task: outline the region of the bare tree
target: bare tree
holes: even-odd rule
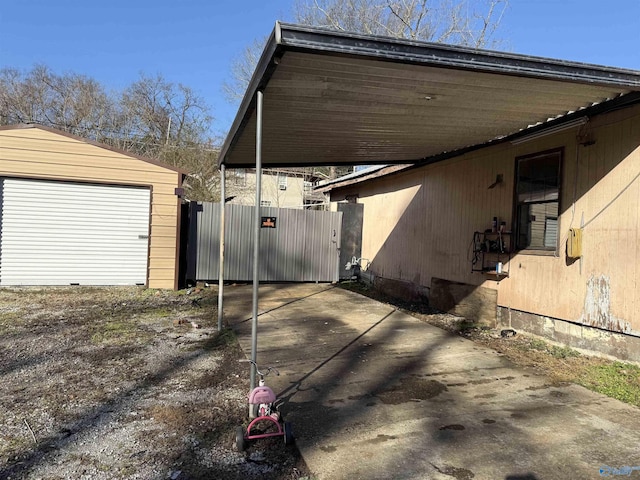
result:
[[[415,40],[428,41],[468,46],[476,48],[495,47],[499,42],[495,35],[510,0],[307,0],[296,0],[294,7],[294,19],[296,23],[342,31]],[[247,88],[264,46],[265,40],[254,40],[231,65],[231,78],[223,84],[223,90],[227,99],[232,103],[239,103]]]
[[[38,123],[55,127],[70,132],[82,131],[85,136],[95,138],[98,131],[104,127],[111,112],[112,105],[102,86],[93,79],[77,74],[56,75],[46,66],[38,65],[26,74],[14,69],[0,69],[0,120],[3,124],[20,123]]]
[[[139,151],[136,153],[156,155],[166,145],[178,146],[209,143],[208,133],[212,119],[205,101],[190,88],[181,84],[176,85],[166,81],[162,76],[151,77],[143,76],[124,90],[118,101],[119,111],[119,118],[116,123],[120,130],[120,138],[128,138],[131,143],[126,149]]]
[[[142,75],[140,79],[124,90],[120,99],[120,121],[121,135],[116,140],[124,143],[121,147],[139,154],[159,159],[171,165],[181,168],[190,174],[185,181],[186,195],[188,199],[203,201],[215,201],[219,199],[217,167],[218,150],[213,139],[208,136],[212,119],[204,100],[186,85],[167,82],[162,76],[150,77]]]
[[[222,89],[227,100],[232,103],[239,103],[242,99],[245,91],[250,82],[254,71],[266,42],[266,38],[261,39],[256,39],[249,45],[244,48],[241,55],[232,62],[231,67],[231,76],[229,80],[223,82]]]
[[[300,23],[341,31],[357,32],[372,35],[455,44],[479,48],[494,45],[494,35],[508,4],[508,0],[398,0],[394,1],[382,0],[297,0],[295,7],[296,20]]]
[[[187,86],[172,84],[160,76],[152,77],[143,76],[120,93],[107,94],[102,86],[93,79],[73,73],[58,75],[45,66],[39,65],[25,73],[12,69],[0,69],[0,124],[35,123],[56,128],[133,153],[160,160],[182,169],[191,174],[185,182],[187,197],[194,200],[215,200],[218,196],[216,168],[218,150],[215,146],[216,142],[210,136],[212,117],[204,100]]]
[[[169,164],[180,168],[188,173],[184,185],[186,198],[199,201],[215,202],[220,200],[219,176],[217,164],[219,149],[212,144],[195,144],[178,146],[168,145],[163,148],[157,158]]]

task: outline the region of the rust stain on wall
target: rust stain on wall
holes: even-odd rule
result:
[[[581,321],[583,324],[607,330],[625,333],[631,333],[631,324],[612,315],[610,310],[611,302],[610,278],[604,275],[592,275],[587,282],[587,289]]]

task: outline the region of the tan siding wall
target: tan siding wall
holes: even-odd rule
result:
[[[35,128],[0,130],[0,176],[8,176],[99,183],[109,183],[127,185],[142,185],[152,187],[152,194],[148,283],[150,288],[175,288],[177,280],[177,226],[179,207],[179,200],[173,192],[180,182],[180,173],[171,170],[55,133]]]
[[[358,194],[360,203],[364,203],[363,257],[371,260],[371,270],[382,277],[412,282],[429,287],[432,277],[498,289],[498,305],[527,312],[596,326],[607,329],[640,332],[640,218],[640,107],[595,117],[585,126],[519,145],[502,144],[433,165],[334,192],[332,200],[341,200],[345,195]],[[556,255],[516,254],[505,267],[510,273],[510,277],[496,283],[479,273],[471,273],[470,251],[473,232],[490,228],[493,216],[498,216],[511,230],[515,157],[557,148],[564,148],[562,194],[558,227],[561,247]],[[565,256],[565,244],[569,228],[579,226],[585,222],[582,260],[571,263]],[[580,146],[575,138],[578,132],[597,142],[591,146]],[[502,174],[505,182],[488,190],[498,174]]]
[[[510,223],[513,175],[513,163],[504,149],[494,147],[484,151],[482,155],[466,156],[387,178],[360,188],[358,201],[365,204],[365,217],[363,231],[363,256],[372,260],[371,269],[380,275],[389,278],[414,282],[429,287],[432,277],[473,284],[482,284],[483,277],[471,273],[470,247],[474,231],[490,228],[493,216]],[[505,181],[492,190],[487,189],[495,180],[497,174],[502,174]],[[344,193],[357,193],[355,189]]]
[[[591,146],[576,146],[575,136],[568,134],[555,140],[550,137],[540,149],[566,146],[563,167],[563,187],[559,223],[560,249],[558,258],[518,254],[512,261],[511,277],[500,285],[499,303],[504,306],[542,315],[573,321],[612,330],[640,332],[638,281],[640,276],[640,223],[638,219],[640,199],[640,107],[594,118],[582,131],[597,143]],[[565,258],[565,245],[569,228],[579,226],[586,224],[583,234],[583,259],[572,263]]]

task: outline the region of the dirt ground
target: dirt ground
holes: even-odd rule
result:
[[[0,290],[0,478],[41,479],[200,479],[300,479],[309,475],[296,447],[285,446],[282,439],[261,440],[242,453],[235,450],[235,429],[247,419],[248,366],[238,361],[243,355],[229,330],[217,335],[216,291],[207,289],[176,293],[135,288],[65,288],[21,288]]]
[[[248,364],[238,362],[244,356],[230,330],[217,334],[217,291],[209,288],[175,292],[130,288],[94,288],[68,287],[0,289],[0,479],[237,479],[312,480],[312,476],[295,447],[284,445],[281,439],[260,440],[243,452],[235,451],[235,429],[247,421]],[[503,337],[498,331],[482,328],[458,317],[432,311],[426,306],[400,302],[357,284],[346,287],[395,306],[424,321],[449,330],[498,351],[519,365],[549,376],[556,382],[579,381],[583,372],[612,362],[583,355],[520,334]],[[629,375],[636,384],[631,396],[640,406],[640,376],[633,371]]]

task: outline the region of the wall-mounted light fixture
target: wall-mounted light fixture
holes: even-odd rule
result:
[[[588,117],[579,117],[579,118],[547,128],[542,129],[532,133],[515,139],[510,142],[513,145],[518,145],[533,140],[541,138],[570,129],[575,127],[585,125],[588,121]]]

